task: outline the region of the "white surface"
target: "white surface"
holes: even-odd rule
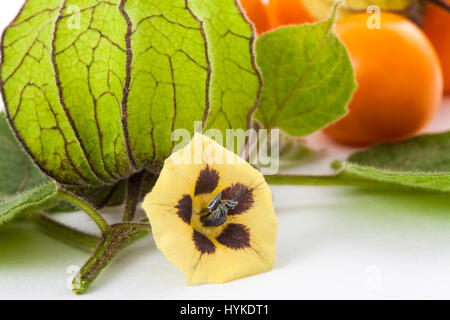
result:
[[[188,287],[181,273],[167,261],[155,247],[151,237],[146,238],[121,254],[99,278],[89,293],[81,297],[76,297],[65,287],[68,277],[67,268],[72,265],[82,265],[88,255],[84,252],[62,244],[36,232],[32,228],[17,223],[0,227],[0,299],[31,298],[92,299],[96,298],[179,299],[246,299],[385,298],[450,298],[450,201],[449,196],[399,192],[378,192],[349,188],[273,187],[274,201],[279,221],[279,230],[277,262],[274,271],[222,285],[204,285]],[[309,138],[312,146],[330,149],[328,157],[313,166],[302,168],[309,173],[324,173],[328,168],[330,158],[344,158],[352,149],[335,145],[319,133]],[[22,2],[9,0],[0,2],[0,25],[2,29],[13,18]],[[426,131],[435,132],[450,128],[450,99]],[[83,214],[70,214],[61,216],[63,221],[88,230],[96,230]],[[108,214],[108,219],[114,221],[114,214]]]

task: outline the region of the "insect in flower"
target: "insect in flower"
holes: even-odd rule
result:
[[[178,151],[166,160],[158,180],[151,193],[146,196],[143,206],[149,218],[156,245],[172,263],[184,273],[189,284],[204,283],[221,283],[270,270],[274,266],[276,247],[277,221],[274,211],[271,191],[263,176],[247,162],[210,139],[197,133],[187,147]],[[200,152],[200,162],[192,162],[197,152]]]

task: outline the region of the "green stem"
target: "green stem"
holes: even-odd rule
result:
[[[127,184],[126,200],[123,218],[122,222],[130,222],[134,219],[136,212],[137,206],[140,200],[142,188],[143,180],[144,182],[145,172],[141,172],[134,175],[128,179]]]
[[[100,273],[119,252],[119,251],[140,239],[144,237],[150,233],[150,224],[139,224],[123,223],[121,224],[112,225],[102,238],[96,249],[75,278],[73,284],[74,286],[73,291],[77,294],[84,294]]]
[[[69,202],[78,208],[84,211],[98,226],[102,233],[104,233],[108,230],[109,226],[102,216],[90,205],[82,199],[78,197],[73,194],[60,189],[58,192],[57,197],[61,199]]]
[[[336,174],[338,175],[326,176],[321,176],[299,175],[266,175],[265,178],[268,183],[274,185],[293,185],[316,186],[352,186],[369,187],[373,187],[373,182],[362,180],[357,179],[349,177],[343,174]]]
[[[39,212],[36,212],[29,215],[30,220],[45,233],[50,236],[56,239],[60,240],[64,242],[90,251],[94,250],[97,246],[100,240],[100,238],[93,235],[82,232],[74,229],[58,222],[43,213]]]

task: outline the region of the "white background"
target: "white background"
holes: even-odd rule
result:
[[[365,299],[418,298],[423,299],[450,298],[450,200],[448,196],[405,192],[387,192],[346,187],[278,187],[273,187],[275,208],[279,219],[279,232],[277,262],[273,271],[222,285],[203,285],[188,287],[181,273],[167,261],[155,247],[151,236],[136,244],[121,254],[102,274],[88,294],[76,298],[66,286],[69,265],[82,265],[88,257],[87,253],[58,242],[36,232],[32,227],[16,223],[0,227],[0,299],[29,298],[92,299],[96,298],[179,299],[283,299],[348,298]],[[316,134],[309,138],[310,145],[316,148],[327,148],[328,156],[313,166],[302,168],[307,173],[327,173],[330,159],[343,159],[353,150],[336,145],[320,134]],[[448,97],[439,114],[425,132],[435,132],[450,129],[450,101]],[[4,28],[20,8],[22,0],[0,1],[0,28]],[[62,215],[62,221],[93,232],[95,227],[82,213]],[[106,215],[109,221],[115,221],[114,212]]]

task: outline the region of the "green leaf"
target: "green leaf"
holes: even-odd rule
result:
[[[336,11],[328,21],[300,26],[285,27],[263,35],[258,39],[256,47],[258,65],[262,71],[264,84],[260,105],[255,116],[267,129],[278,128],[293,136],[304,136],[322,128],[345,114],[347,105],[356,87],[353,70],[347,51],[333,33]]]
[[[28,0],[18,16],[4,33],[2,44],[3,61],[1,67],[2,92],[9,117],[21,141],[40,168],[58,182],[67,186],[87,186],[91,188],[114,185],[135,173],[146,169],[157,173],[173,148],[172,131],[183,127],[193,133],[195,121],[203,122],[206,128],[216,128],[220,130],[246,128],[256,105],[261,82],[253,57],[253,30],[235,0],[109,0]]]
[[[11,200],[11,196],[19,195],[24,191],[45,183],[49,181],[35,165],[16,140],[10,128],[4,113],[0,111],[0,196],[1,202]],[[78,210],[66,202],[60,201],[46,211],[53,212],[66,212]]]
[[[345,165],[342,175],[356,179],[373,181],[374,183],[387,183],[396,184],[407,187],[436,191],[450,192],[450,132],[446,132],[440,134],[424,135],[401,143],[393,144],[386,144],[373,147],[366,151],[357,153],[351,156]]]
[[[22,149],[17,142],[10,129],[4,113],[0,112],[0,198],[2,198],[13,195],[17,193],[48,181],[34,164],[28,156]]]
[[[22,214],[28,212],[32,212],[41,209],[45,209],[53,207],[57,202],[57,194],[58,190],[57,185],[53,182],[34,187],[34,188],[7,199],[0,203],[0,225],[5,223]]]

